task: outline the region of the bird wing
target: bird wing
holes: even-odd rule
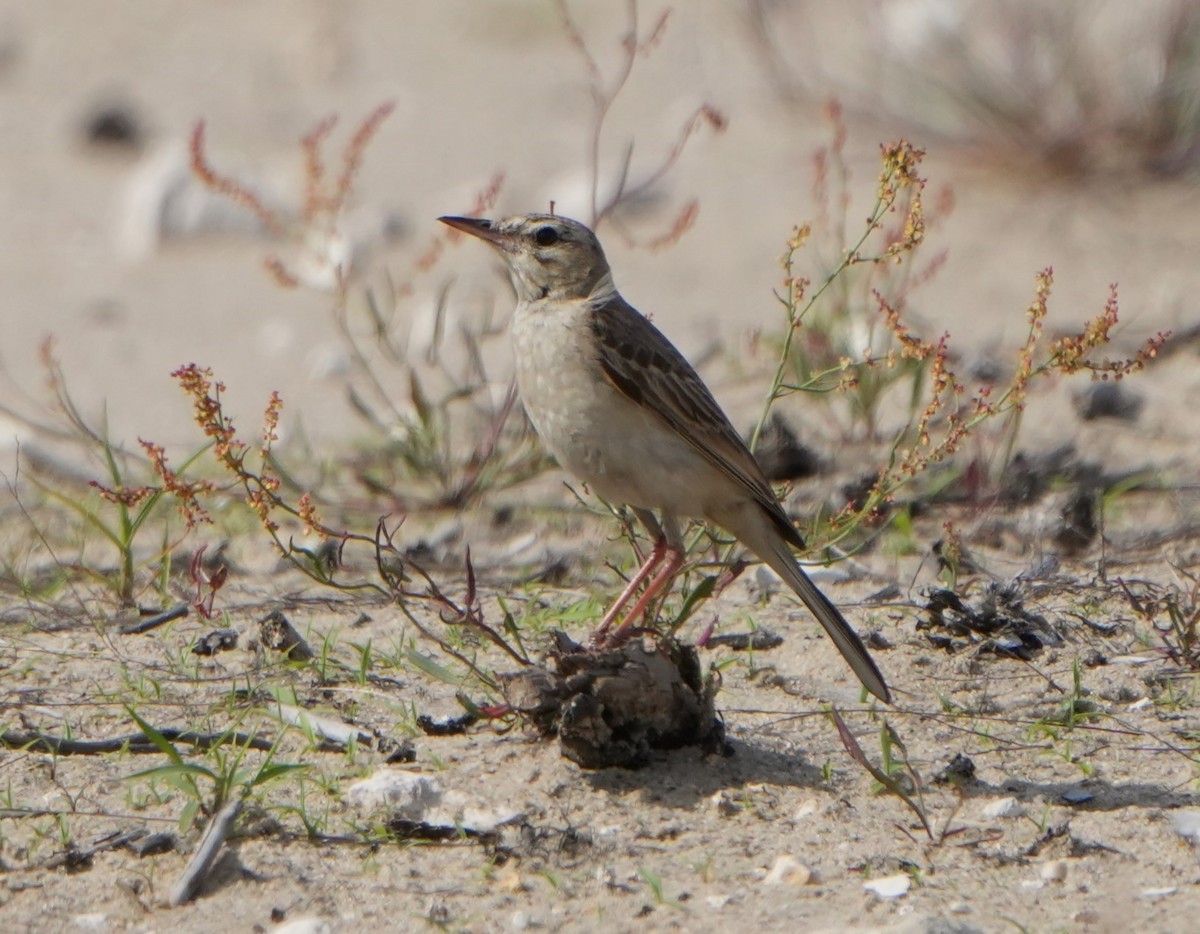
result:
[[[805,542],[788,518],[756,460],[693,367],[653,324],[618,295],[611,294],[591,308],[591,325],[599,350],[599,362],[607,378],[630,400],[650,411],[724,473],[734,480],[760,505],[790,543],[802,549]]]

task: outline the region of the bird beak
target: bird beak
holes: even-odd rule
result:
[[[509,238],[495,230],[491,220],[456,216],[442,216],[438,220],[457,230],[479,238],[503,250],[509,242]]]

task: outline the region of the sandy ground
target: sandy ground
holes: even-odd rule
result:
[[[764,601],[749,573],[699,618],[732,632],[759,625],[785,637],[770,653],[705,652],[722,670],[721,708],[734,755],[669,752],[639,771],[585,772],[527,733],[474,727],[464,737],[425,737],[411,717],[455,713],[454,691],[397,661],[391,687],[282,669],[243,648],[219,663],[193,663],[186,649],[206,628],[194,617],[135,641],[98,627],[92,587],[77,584],[52,612],[3,591],[3,725],[92,738],[134,730],[121,704],[131,694],[159,724],[220,724],[230,685],[291,684],[300,702],[415,744],[414,768],[486,807],[520,812],[496,844],[367,845],[303,840],[293,812],[252,819],[196,903],[170,911],[162,903],[185,855],[101,851],[77,868],[58,865],[60,823],[27,810],[73,811],[65,826],[77,848],[131,827],[173,830],[185,797],[127,777],[162,758],[3,752],[0,809],[0,919],[9,930],[263,930],[299,918],[320,919],[334,930],[904,930],[1189,930],[1200,903],[1197,855],[1171,821],[1196,801],[1194,684],[1153,649],[1162,643],[1133,612],[1117,578],[1168,586],[1195,564],[1200,370],[1186,347],[1131,384],[1145,402],[1137,422],[1081,421],[1071,401],[1080,386],[1056,385],[1026,422],[1022,444],[1037,454],[1066,441],[1103,471],[1149,470],[1163,488],[1112,501],[1104,536],[1025,594],[1065,639],[1027,664],[963,649],[949,655],[918,632],[920,585],[935,579],[928,551],[947,518],[963,529],[987,571],[1008,580],[1050,554],[1057,493],[1016,510],[956,507],[918,518],[906,546],[864,554],[860,570],[824,582],[862,631],[880,630],[892,646],[878,655],[901,700],[887,716],[924,780],[935,839],[848,758],[822,709],[837,702],[871,758],[878,759],[881,711],[865,707],[830,647],[781,594]],[[413,281],[392,328],[419,349],[445,284],[451,325],[508,309],[485,250],[449,250],[430,274],[411,272],[438,232],[435,217],[465,211],[498,171],[505,174],[495,213],[545,209],[586,216],[590,99],[585,73],[550,4],[341,2],[179,3],[62,1],[0,10],[0,213],[4,405],[46,421],[39,347],[51,336],[73,396],[89,420],[105,414],[113,439],[155,438],[177,453],[194,449],[198,435],[168,373],[187,361],[213,366],[241,423],[253,426],[272,389],[285,396],[284,433],[326,451],[369,434],[346,402],[348,361],[325,292],[281,289],[261,268],[265,254],[293,255],[226,211],[188,235],[161,237],[154,207],[178,183],[189,131],[204,118],[212,156],[294,210],[300,204],[297,139],[330,114],[340,115],[335,144],[382,101],[396,106],[365,154],[347,225],[368,283]],[[700,131],[628,230],[652,240],[690,199],[700,202],[696,226],[673,248],[653,253],[605,236],[622,292],[696,358],[739,420],[755,413],[762,357],[747,357],[750,331],[777,326],[778,257],[793,225],[813,217],[811,154],[829,138],[819,104],[781,100],[741,5],[703,1],[676,11],[658,51],[640,62],[612,115],[601,158],[609,175],[632,138],[634,179],[658,163],[696,107],[709,103],[729,119],[723,134]],[[854,179],[851,218],[870,207],[879,143],[907,132],[929,146],[930,193],[953,188],[955,208],[931,233],[930,251],[950,254],[915,306],[931,335],[947,329],[968,358],[1019,342],[1037,269],[1055,267],[1051,325],[1074,326],[1103,307],[1109,283],[1120,282],[1124,349],[1153,331],[1196,324],[1200,196],[1194,184],[1120,175],[1067,181],[947,140],[924,140],[895,120],[851,110],[846,158]],[[439,571],[460,588],[462,547],[470,542],[493,619],[498,595],[542,620],[591,592],[600,601],[619,583],[596,556],[629,559],[606,523],[586,518],[551,474],[487,500],[463,516],[414,516],[413,536],[462,522],[437,556]],[[222,602],[245,640],[266,608],[280,605],[353,668],[356,642],[396,652],[413,631],[394,607],[320,593],[296,574],[277,570],[265,544],[245,529],[231,549],[238,570]],[[333,835],[367,823],[342,800],[346,787],[381,764],[381,752],[321,753],[290,733],[280,758],[314,765],[307,807]],[[807,510],[872,464],[794,408],[786,409],[831,467],[799,493]],[[138,116],[145,140],[137,151],[88,144],[83,129],[97,109],[119,103]],[[606,4],[576,4],[581,29],[611,76],[620,32]],[[1069,729],[1047,726],[1072,694],[1073,663],[1101,655],[1110,662],[1080,668],[1082,689],[1098,715]],[[16,476],[15,439],[36,449],[45,435],[0,414],[0,471]],[[958,753],[972,758],[978,774],[958,790],[931,780]],[[568,569],[560,584],[514,586],[555,559]],[[863,884],[899,875],[908,894],[880,899]],[[5,549],[29,533],[5,501]],[[503,386],[507,347],[488,342],[490,373]],[[289,785],[267,804],[301,806]],[[813,871],[770,874],[787,857]]]

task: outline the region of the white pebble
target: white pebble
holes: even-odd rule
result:
[[[365,811],[386,807],[393,816],[416,821],[425,820],[430,810],[441,802],[442,794],[441,785],[429,775],[412,771],[385,767],[379,769],[367,778],[354,783],[347,789],[346,800],[357,809]]]
[[[1172,812],[1170,816],[1171,825],[1175,832],[1186,839],[1193,845],[1200,845],[1200,809],[1180,809]]]
[[[784,884],[800,886],[808,884],[815,881],[815,874],[812,869],[793,857],[785,854],[778,857],[770,870],[762,881],[762,885],[779,885]]]
[[[1020,817],[1026,813],[1025,807],[1013,797],[1004,797],[992,801],[983,807],[981,812],[983,817],[989,819]]]
[[[1050,860],[1043,864],[1040,870],[1040,877],[1043,881],[1050,882],[1063,882],[1067,879],[1068,869],[1066,860]]]
[[[898,874],[868,881],[863,884],[866,890],[881,899],[892,899],[902,897],[907,894],[911,885],[911,878],[905,874]]]
[[[817,813],[819,809],[818,802],[813,798],[808,798],[798,806],[792,818],[792,822],[798,822]]]
[[[319,918],[308,917],[298,918],[284,923],[272,929],[270,934],[330,934],[331,930],[330,924]]]

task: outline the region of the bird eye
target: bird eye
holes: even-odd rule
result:
[[[536,231],[534,238],[538,245],[543,246],[549,246],[558,242],[560,238],[558,231],[554,228],[549,226],[544,226]]]

